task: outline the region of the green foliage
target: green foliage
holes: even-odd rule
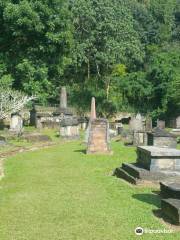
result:
[[[36,95],[40,103],[57,103],[60,85],[66,85],[68,89],[70,104],[76,107],[81,113],[89,110],[90,100],[93,95],[97,98],[97,108],[100,116],[108,116],[122,110],[149,112],[156,117],[164,117],[173,115],[172,108],[177,115],[180,110],[179,79],[179,60],[178,56],[180,45],[180,0],[90,0],[44,0],[34,1],[24,0],[20,1],[8,0],[1,0],[0,5],[0,85],[11,86],[16,89],[24,91],[30,95]]]

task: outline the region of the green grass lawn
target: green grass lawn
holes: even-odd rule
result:
[[[153,189],[149,188],[136,187],[129,184],[120,179],[111,176],[112,170],[118,166],[123,162],[133,162],[136,158],[135,148],[124,147],[118,141],[112,144],[114,156],[88,156],[84,154],[85,147],[79,142],[70,142],[66,143],[61,143],[48,149],[39,150],[34,152],[21,153],[6,160],[5,167],[5,177],[0,183],[0,240],[116,240],[147,239],[180,239],[180,233],[176,232],[169,234],[146,234],[140,237],[134,234],[134,230],[138,225],[144,228],[157,229],[169,228],[154,216],[152,211],[160,207],[160,202],[159,197],[151,193]]]

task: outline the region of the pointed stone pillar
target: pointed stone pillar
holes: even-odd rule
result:
[[[60,96],[60,109],[66,109],[67,107],[67,96],[66,87],[62,87],[61,89]]]
[[[96,119],[96,110],[95,99],[96,98],[92,97],[91,104],[91,112],[90,119],[91,121],[95,119]]]

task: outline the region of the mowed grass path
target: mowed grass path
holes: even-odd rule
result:
[[[111,176],[112,170],[123,162],[134,162],[136,158],[135,148],[126,148],[117,142],[112,144],[114,152],[114,156],[88,156],[83,153],[85,147],[79,142],[69,142],[47,149],[41,150],[34,152],[23,153],[11,158],[7,159],[5,166],[5,177],[0,183],[0,240],[116,240],[147,239],[180,239],[180,233],[151,235],[147,234],[141,237],[135,236],[134,229],[138,226],[153,229],[167,229],[167,226],[163,224],[153,215],[152,210],[159,208],[160,202],[157,196],[152,194],[152,189],[132,186],[121,180]]]

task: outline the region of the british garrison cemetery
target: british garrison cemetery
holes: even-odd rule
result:
[[[31,0],[0,0],[0,207],[0,240],[104,240],[161,239],[176,240],[180,239],[180,0]]]

